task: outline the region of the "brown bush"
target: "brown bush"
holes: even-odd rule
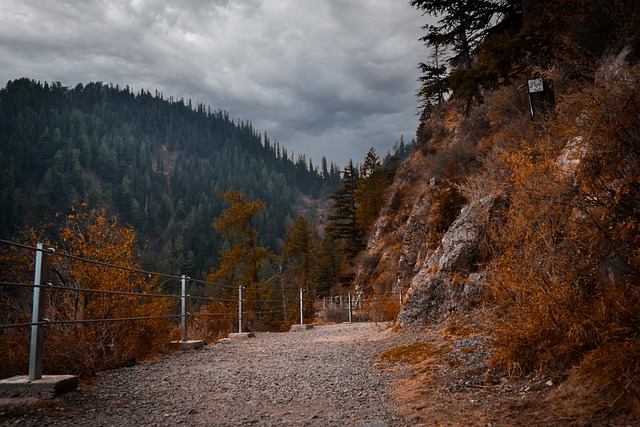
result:
[[[388,297],[385,298],[381,295],[371,297],[371,300],[366,302],[363,310],[365,315],[370,321],[381,322],[391,321],[396,319],[400,310],[400,303],[398,298]]]
[[[189,323],[188,327],[189,339],[199,339],[208,343],[215,342],[233,332],[237,332],[238,326],[238,320],[237,307],[232,307],[227,303],[213,301],[200,307],[197,314],[189,318]]]
[[[128,269],[116,269],[60,255],[52,256],[50,262],[50,281],[55,285],[66,289],[54,289],[48,294],[47,317],[54,323],[46,330],[44,368],[45,373],[57,373],[91,375],[98,371],[134,362],[166,349],[171,324],[165,319],[151,319],[135,321],[112,321],[93,323],[78,323],[77,321],[100,319],[167,316],[174,307],[169,300],[131,295],[115,295],[87,292],[80,289],[156,294],[162,292],[156,278],[131,271],[141,267],[140,257],[134,252],[136,237],[132,229],[119,227],[116,217],[108,217],[105,212],[93,211],[84,206],[79,211],[65,217],[56,229],[60,238],[56,244],[46,244],[56,248],[56,252],[72,254],[77,257],[118,265]],[[0,376],[25,374],[29,348],[28,331],[20,329],[3,330],[0,352],[9,363],[2,363]],[[1,324],[31,323],[32,293],[13,289],[5,290],[0,301]],[[2,255],[3,278],[9,282],[32,283],[34,255],[31,251],[18,252],[7,248]],[[25,233],[25,243],[34,246],[38,242],[47,242],[45,230],[31,230]]]
[[[640,215],[640,123],[640,70],[627,69],[620,76],[623,80],[589,87],[564,98],[558,104],[558,117],[548,126],[548,136],[523,144],[523,149],[503,156],[508,173],[507,192],[510,204],[503,223],[495,224],[491,236],[494,243],[493,260],[489,275],[492,279],[492,298],[496,308],[491,317],[493,344],[497,351],[492,363],[512,373],[539,371],[545,374],[568,375],[568,379],[558,392],[557,401],[552,404],[556,415],[569,417],[579,423],[588,424],[613,415],[640,419],[638,396],[640,366],[638,362],[640,333]]]

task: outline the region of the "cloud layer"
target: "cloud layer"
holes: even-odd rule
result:
[[[228,111],[231,116],[251,121],[256,129],[267,133],[297,155],[303,153],[318,165],[322,156],[342,166],[350,159],[360,163],[368,149],[373,146],[381,156],[403,135],[407,141],[414,137],[416,125],[418,64],[426,54],[420,42],[422,16],[404,0],[187,0],[180,2],[163,0],[0,0],[0,76],[2,82],[23,76],[43,81],[60,81],[64,85],[100,81],[163,92],[165,96],[182,97]]]

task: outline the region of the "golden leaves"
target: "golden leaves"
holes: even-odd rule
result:
[[[28,230],[25,235],[28,244],[35,246],[38,241],[56,248],[56,256],[51,258],[51,279],[58,288],[50,292],[47,316],[53,321],[79,321],[83,320],[163,316],[171,313],[171,300],[137,296],[99,293],[94,291],[145,293],[150,294],[161,293],[161,288],[156,278],[149,274],[134,272],[142,267],[140,256],[136,252],[137,235],[132,228],[118,226],[117,216],[109,216],[105,210],[92,210],[86,204],[70,209],[74,213],[66,215],[57,214],[61,221],[56,228],[39,230]],[[49,372],[75,372],[90,374],[98,370],[117,366],[133,358],[141,359],[165,346],[169,335],[169,324],[164,320],[104,322],[87,324],[73,323],[49,328],[46,345],[45,369]],[[17,315],[28,315],[30,299],[21,297],[10,301],[10,310]],[[33,264],[32,260],[17,262],[15,258],[10,266],[12,276],[21,281],[30,280],[21,272],[24,265],[30,270]],[[45,237],[57,232],[57,242],[52,246]],[[4,340],[0,345],[0,354],[6,350]],[[0,259],[8,260],[4,254]]]

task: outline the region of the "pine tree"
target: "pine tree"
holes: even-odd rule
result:
[[[332,210],[332,214],[327,216],[329,223],[327,227],[327,233],[333,238],[344,242],[344,251],[348,259],[352,258],[359,252],[362,247],[363,232],[357,220],[357,204],[354,196],[357,188],[358,172],[350,159],[348,166],[344,169],[340,187],[329,197],[333,201]]]
[[[247,310],[253,310],[260,320],[263,307],[262,294],[260,287],[260,274],[262,269],[273,256],[269,249],[258,244],[258,232],[253,224],[260,212],[266,209],[266,205],[260,200],[252,202],[248,200],[246,195],[234,187],[225,193],[220,191],[219,195],[231,206],[222,212],[220,216],[214,219],[213,228],[220,233],[226,244],[224,249],[220,251],[220,264],[219,269],[208,276],[208,280],[217,280],[225,277],[234,279],[234,283],[246,288]]]
[[[308,290],[310,290],[312,266],[316,250],[316,241],[317,231],[315,226],[310,226],[307,220],[304,216],[299,216],[294,225],[290,228],[285,236],[285,242],[283,246],[284,253],[290,260],[290,269],[298,273],[301,277],[301,286]]]
[[[354,194],[354,198],[357,205],[356,218],[359,225],[364,231],[368,231],[374,224],[384,203],[383,193],[391,181],[390,177],[382,167],[380,158],[377,155],[374,148],[371,148],[365,158],[361,170],[361,177],[357,183],[357,188]],[[403,151],[404,149],[404,144],[402,136],[400,142]]]
[[[488,32],[497,22],[496,17],[502,18],[508,13],[510,0],[476,0],[472,1],[452,0],[411,0],[410,5],[424,11],[425,13],[439,18],[437,25],[427,24],[422,28],[427,32],[421,39],[427,47],[431,48],[435,56],[430,64],[419,64],[423,74],[420,80],[424,83],[419,93],[422,98],[426,108],[441,100],[444,93],[451,89],[454,95],[467,100],[467,111],[475,97],[479,97],[479,86],[481,77],[478,73],[469,72],[472,68],[472,53],[477,44],[484,39]],[[448,60],[451,70],[448,74],[445,65],[440,62],[439,54],[450,47],[453,54]]]

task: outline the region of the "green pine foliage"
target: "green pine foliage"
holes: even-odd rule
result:
[[[299,214],[294,208],[297,196],[302,193],[317,198],[322,190],[332,191],[335,186],[337,166],[324,163],[322,174],[302,155],[295,161],[280,144],[259,133],[249,122],[231,119],[227,112],[211,108],[144,90],[134,93],[130,88],[98,82],[69,88],[57,83],[42,83],[23,78],[7,82],[0,94],[0,238],[12,238],[18,229],[52,221],[56,212],[67,212],[72,205],[84,202],[95,208],[106,207],[137,230],[141,242],[148,242],[145,251],[145,262],[167,273],[187,273],[195,277],[215,266],[221,243],[211,228],[212,219],[219,216],[226,205],[217,192],[236,187],[253,199],[263,200],[268,207],[255,221],[261,244],[277,251],[288,227]]]
[[[328,235],[332,238],[342,243],[342,252],[346,253],[347,258],[352,259],[363,248],[363,242],[364,232],[357,219],[357,203],[355,197],[359,176],[358,169],[354,166],[352,160],[344,169],[340,187],[329,197],[333,202],[331,214],[327,216],[329,223],[326,230]]]

